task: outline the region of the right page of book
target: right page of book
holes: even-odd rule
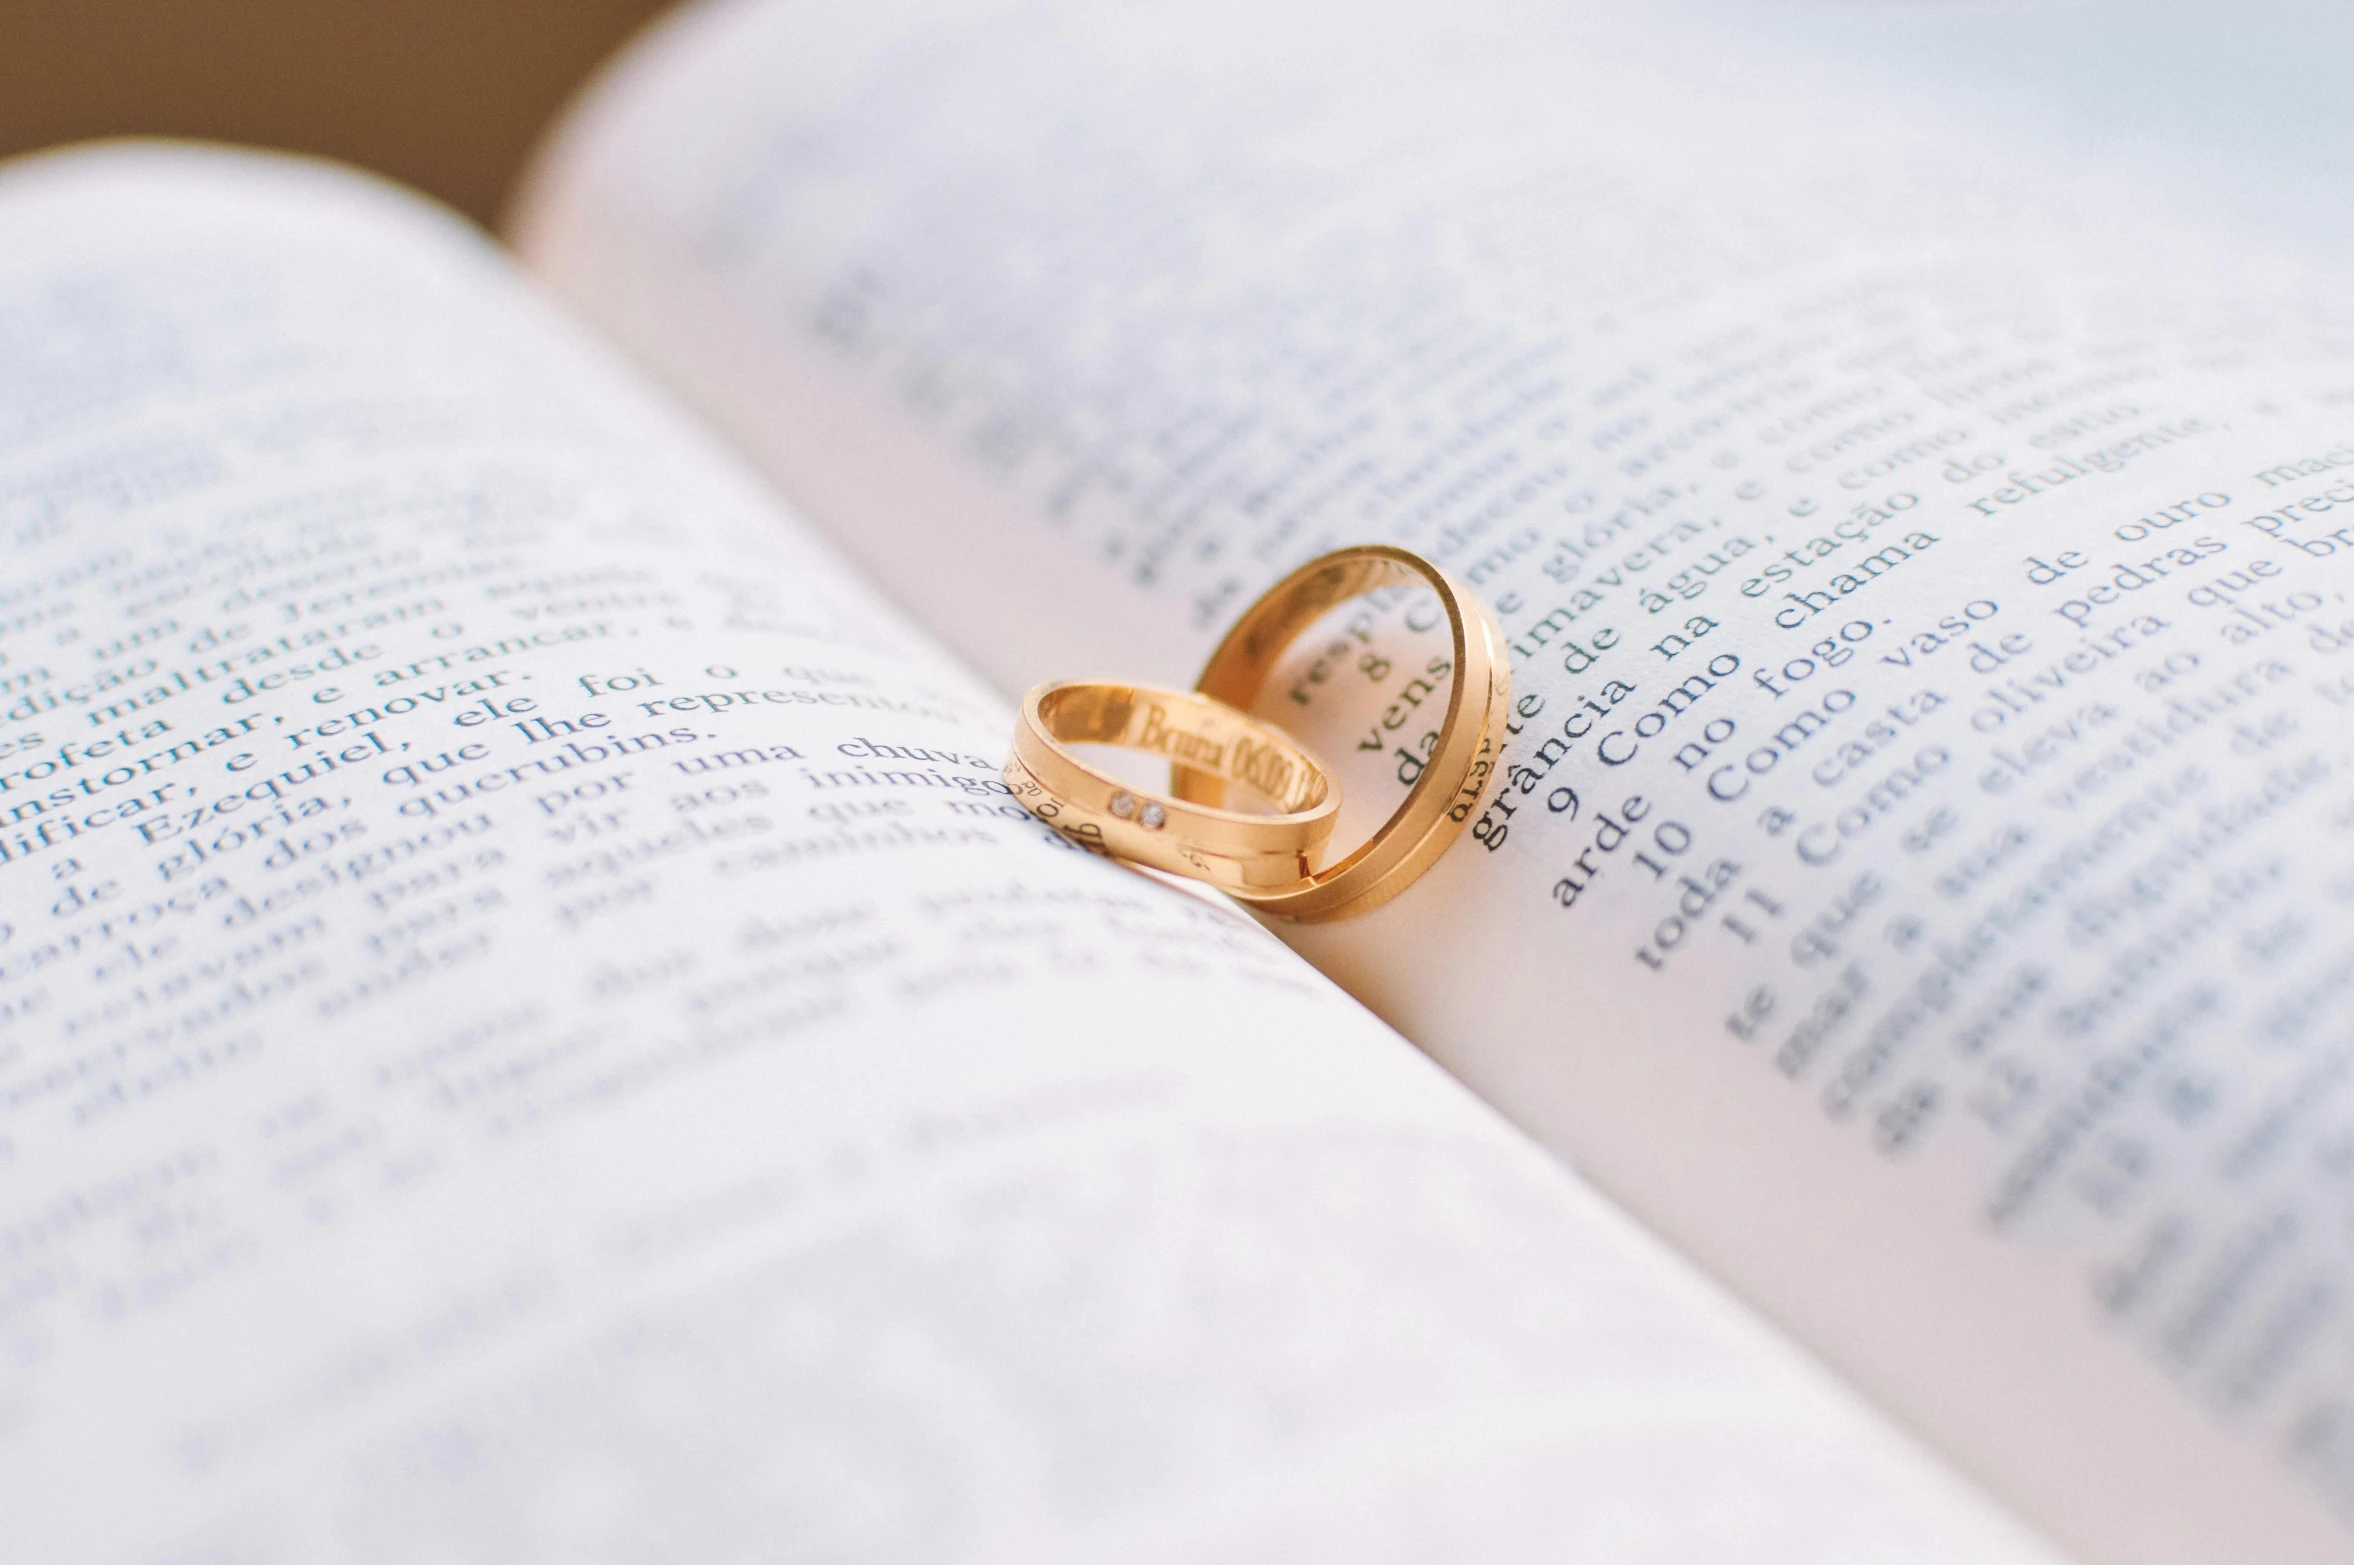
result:
[[[894,10],[739,5],[692,12],[630,56],[559,141],[520,215],[524,249],[559,290],[737,435],[888,588],[1003,686],[1110,672],[1183,681],[1258,590],[1321,549],[1379,539],[1419,548],[1485,593],[1511,638],[1516,697],[1503,777],[1434,872],[1377,915],[1287,936],[1343,984],[2091,1559],[2342,1561],[2354,1547],[2354,755],[2354,376],[2347,290],[2248,189],[2205,197],[2189,172],[1907,109],[1861,66],[1732,47],[1706,17],[1208,8]],[[1417,776],[1444,707],[1449,673],[1405,595],[1346,610],[1307,640],[1261,704],[1340,760],[1357,828],[1387,812]]]

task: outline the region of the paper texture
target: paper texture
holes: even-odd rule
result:
[[[2258,233],[2177,222],[2196,200],[2110,162],[1776,95],[1768,56],[1747,85],[1579,21],[1507,8],[996,9],[845,19],[780,4],[693,15],[631,64],[559,145],[520,232],[552,285],[751,448],[883,585],[1009,691],[1050,675],[1189,676],[1232,614],[1298,559],[1364,539],[1416,546],[1489,593],[1513,642],[1520,714],[1502,789],[1426,881],[1375,917],[1290,937],[1315,963],[2094,1560],[2340,1559],[2354,1487],[2345,906],[2354,379],[2343,279]],[[1427,756],[1443,685],[1396,603],[1313,636],[1261,707],[1341,755],[1360,824],[1387,811]]]
[[[0,818],[0,1480],[12,1558],[127,1561],[462,1560],[1651,1559],[2026,1561],[2039,1553],[1247,919],[1057,845],[995,781],[1010,711],[868,592],[787,512],[531,294],[478,237],[375,184],[285,161],[139,148],[47,159],[0,180],[0,511],[8,543]]]

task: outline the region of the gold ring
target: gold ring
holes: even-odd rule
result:
[[[1449,847],[1470,817],[1496,766],[1511,687],[1505,638],[1491,611],[1466,587],[1415,553],[1387,545],[1365,545],[1332,552],[1302,565],[1261,597],[1228,632],[1202,671],[1196,689],[1233,707],[1248,710],[1289,643],[1332,607],[1366,593],[1396,585],[1432,586],[1446,611],[1452,640],[1453,681],[1448,707],[1427,765],[1391,817],[1353,852],[1288,887],[1231,891],[1259,912],[1306,922],[1332,921],[1368,912],[1401,893]],[[1172,769],[1172,791],[1179,800],[1212,807],[1224,801],[1224,781],[1213,772],[1180,762]]]
[[[1025,696],[1004,778],[1018,800],[1067,840],[1095,852],[1200,879],[1231,893],[1298,885],[1306,878],[1331,834],[1339,807],[1339,788],[1318,762],[1279,729],[1200,694],[1120,684],[1074,681],[1041,683]],[[1068,743],[1102,743],[1160,753],[1195,775],[1217,779],[1221,799],[1208,805],[1153,796],[1090,767],[1063,747]],[[1221,808],[1227,782],[1240,784],[1282,813],[1248,814]]]

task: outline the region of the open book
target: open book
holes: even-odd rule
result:
[[[1496,1560],[2320,1565],[2354,1557],[2354,320],[2342,272],[2165,208],[2106,162],[2038,165],[1942,120],[1748,84],[1668,26],[1481,10],[728,5],[692,8],[631,52],[552,141],[504,255],[451,218],[362,176],[266,156],[133,144],[25,161],[0,189],[0,1539],[22,1561]],[[1065,848],[999,781],[1015,696],[1050,676],[1189,680],[1233,616],[1300,559],[1363,540],[1415,547],[1486,593],[1513,645],[1514,736],[1467,835],[1404,897],[1360,921],[1271,932],[1221,900]],[[1355,837],[1412,783],[1443,687],[1412,595],[1350,605],[1302,645],[1261,708],[1337,763]]]

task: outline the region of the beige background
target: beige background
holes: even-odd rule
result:
[[[486,223],[492,221],[525,155],[572,91],[664,4],[664,0],[0,0],[0,157],[90,137],[134,133],[188,136],[293,148],[360,163],[426,190]]]

